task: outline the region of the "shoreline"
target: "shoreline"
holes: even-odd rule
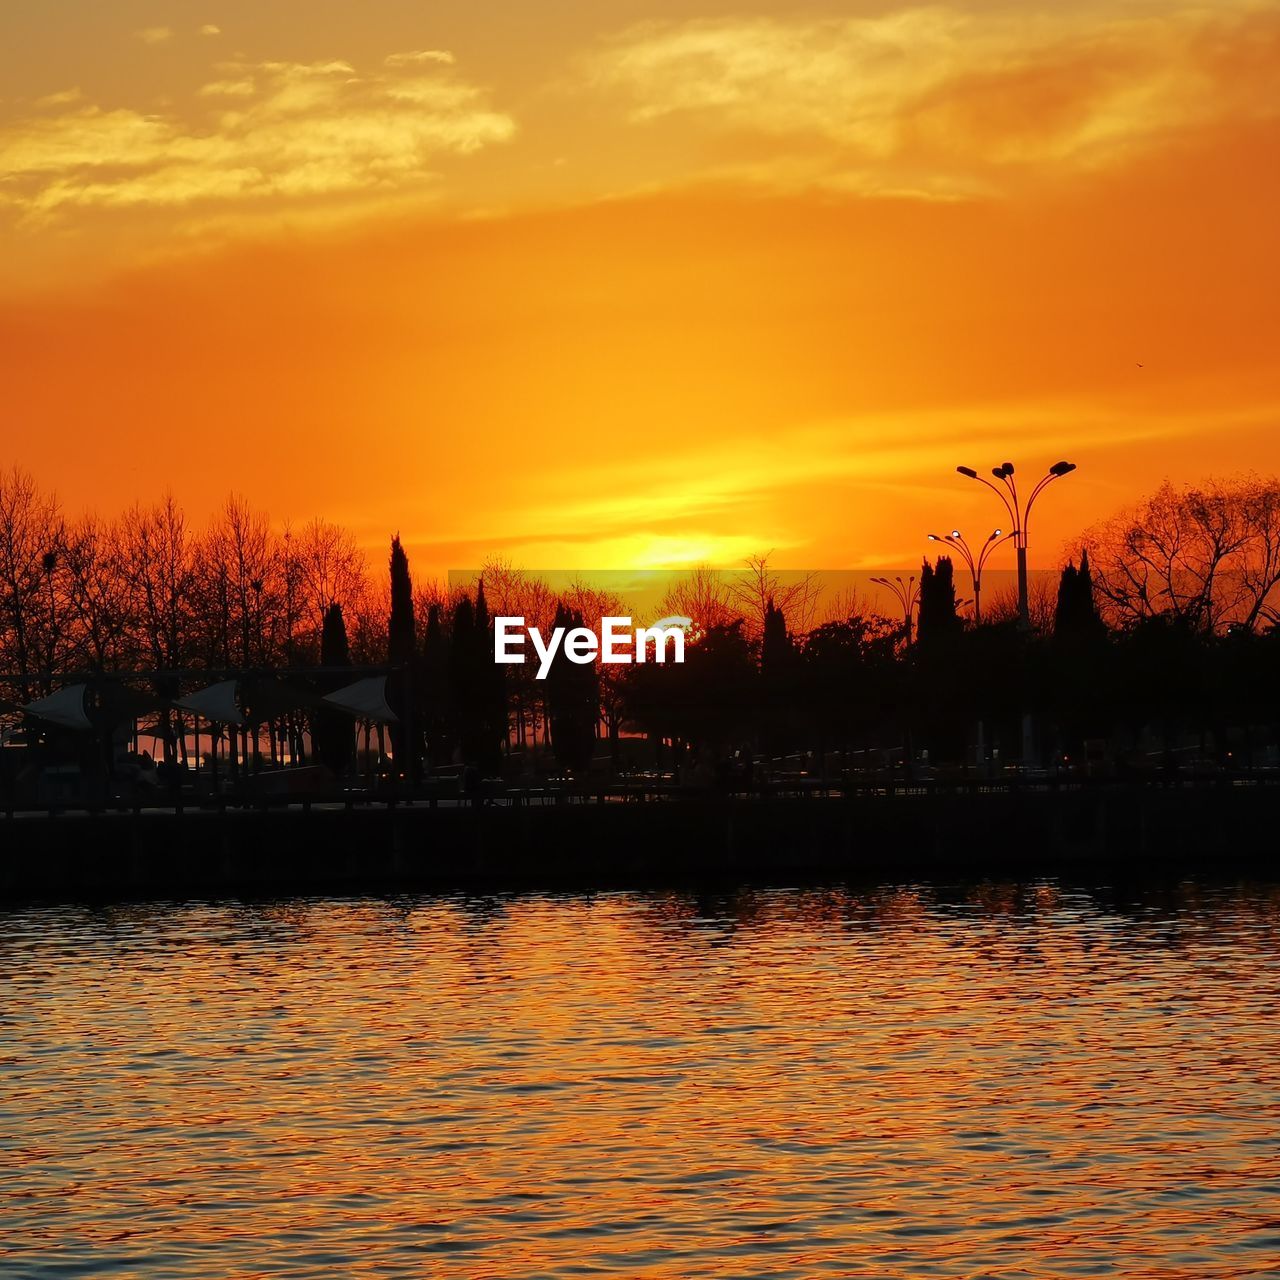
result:
[[[753,880],[1068,874],[1147,875],[1164,871],[1280,870],[1274,835],[1280,790],[1269,787],[1173,787],[1109,786],[1043,790],[803,797],[690,796],[660,802],[436,807],[413,803],[13,815],[0,818],[0,902],[189,896],[558,888],[593,889]]]

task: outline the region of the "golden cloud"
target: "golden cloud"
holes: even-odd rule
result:
[[[456,61],[452,52],[441,50],[421,50],[396,53],[390,54],[385,60],[386,66],[397,67],[435,63],[451,65]]]
[[[682,116],[726,137],[754,136],[770,140],[768,164],[755,163],[756,176],[779,173],[785,186],[801,171],[847,187],[951,195],[981,188],[973,175],[1040,166],[1097,167],[1199,125],[1280,115],[1273,84],[1280,61],[1280,7],[1265,0],[1223,0],[1214,10],[1176,0],[1161,9],[1065,5],[1039,13],[1027,10],[968,12],[942,7],[913,8],[875,17],[795,19],[765,17],[640,24],[607,42],[588,60],[586,75],[593,87],[628,99],[630,119],[638,125]],[[736,172],[749,177],[752,165],[738,165]]]
[[[13,122],[0,131],[0,187],[5,202],[32,218],[47,218],[68,207],[174,206],[197,202],[316,196],[324,193],[399,190],[432,180],[431,159],[442,154],[466,154],[513,137],[515,121],[489,106],[485,92],[434,59],[414,58],[373,74],[362,74],[346,62],[220,64],[220,77],[199,89],[196,103],[210,103],[207,116],[194,119],[86,104],[68,96],[44,100],[46,107],[66,107]]]

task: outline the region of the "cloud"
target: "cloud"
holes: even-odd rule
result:
[[[385,64],[390,67],[399,67],[435,63],[449,65],[454,64],[455,60],[454,56],[451,52],[439,50],[423,50],[397,53],[390,54],[385,60]]]
[[[204,37],[215,37],[221,34],[221,30],[217,25],[211,24],[204,24],[198,29],[198,34]]]
[[[200,96],[207,97],[252,97],[256,91],[256,82],[251,76],[237,79],[229,79],[216,81],[205,84],[198,91]]]
[[[437,64],[425,70],[418,64],[365,76],[345,61],[306,64],[279,62],[220,64],[221,77],[201,87],[196,99],[209,103],[208,114],[195,119],[66,101],[67,109],[20,120],[0,131],[0,186],[6,202],[33,218],[46,218],[70,207],[176,206],[197,202],[308,198],[334,192],[385,192],[410,188],[432,180],[431,163],[437,155],[466,155],[514,136],[515,121],[489,106],[485,92]]]
[[[679,118],[727,139],[755,138],[765,158],[754,162],[759,173],[816,174],[841,187],[948,197],[973,193],[1003,173],[1048,168],[1097,168],[1195,127],[1228,118],[1272,118],[1280,108],[1271,84],[1280,47],[1280,9],[1248,0],[1223,0],[1213,11],[1187,0],[1176,0],[1154,16],[1149,8],[1063,6],[1038,13],[1028,9],[965,12],[945,7],[911,8],[873,17],[741,18],[643,23],[604,43],[586,63],[586,79],[598,91],[623,98],[637,126]]]
[[[36,106],[40,108],[49,108],[63,106],[79,101],[82,97],[82,91],[77,87],[73,87],[66,90],[51,93],[36,100]]]
[[[134,34],[136,38],[148,45],[158,45],[169,41],[174,33],[169,27],[155,26],[137,30]]]

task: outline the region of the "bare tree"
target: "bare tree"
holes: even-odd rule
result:
[[[322,627],[325,612],[335,603],[341,604],[345,615],[356,610],[369,585],[366,560],[349,531],[334,523],[317,518],[309,522],[295,539],[290,535],[298,572],[298,585],[302,593],[304,609],[309,609],[317,636]]]
[[[769,553],[760,553],[747,558],[744,569],[727,583],[729,600],[745,621],[747,634],[757,638],[763,634],[766,614],[771,605],[783,614],[789,633],[805,634],[812,625],[821,590],[817,575],[809,572],[787,581],[769,566]]]
[[[854,618],[869,619],[879,616],[873,606],[872,598],[866,594],[859,591],[855,585],[834,592],[829,596],[823,596],[816,611],[816,621],[819,625],[834,622],[844,622]],[[901,620],[893,624],[901,629]]]
[[[1032,633],[1041,636],[1048,636],[1053,630],[1057,596],[1056,575],[1036,574],[1030,578],[1028,589],[1029,615]],[[1021,618],[1018,586],[1010,584],[996,590],[984,604],[982,612],[984,625],[1015,623]]]
[[[385,661],[388,647],[390,610],[391,604],[389,580],[384,580],[362,593],[352,608],[342,607],[347,620],[351,658],[356,664],[378,664]]]
[[[233,494],[198,546],[197,579],[201,613],[205,620],[208,651],[211,665],[252,667],[267,662],[278,641],[283,639],[283,553],[265,514],[253,511],[243,499]]]
[[[1149,499],[1087,530],[1075,550],[1087,550],[1101,609],[1110,622],[1123,626],[1154,615],[1172,616],[1202,630],[1219,629],[1230,623],[1256,627],[1280,581],[1280,481],[1250,476],[1177,489],[1167,481]]]
[[[15,467],[0,477],[0,651],[7,665],[18,675],[21,695],[30,696],[32,675],[41,664],[48,670],[54,664],[59,627],[56,615],[56,586],[54,577],[63,542],[62,520],[56,499],[41,492],[30,475]]]
[[[707,566],[698,566],[670,586],[659,604],[659,613],[664,616],[678,615],[690,618],[696,630],[702,631],[729,623],[736,615],[728,586],[719,572]]]
[[[136,647],[155,668],[177,668],[190,660],[190,608],[195,582],[192,545],[188,536],[185,516],[171,493],[149,509],[136,505],[123,519],[120,532],[120,569],[131,597]]]
[[[64,585],[64,631],[71,643],[72,653],[90,668],[101,671],[120,666],[125,661],[124,640],[130,628],[133,598],[124,569],[125,559],[118,527],[102,523],[96,516],[86,515],[66,529],[59,573]]]

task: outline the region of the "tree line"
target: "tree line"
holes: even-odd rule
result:
[[[349,531],[323,520],[281,529],[243,500],[232,496],[205,529],[195,530],[171,496],[105,521],[93,515],[69,519],[31,477],[16,469],[0,477],[0,667],[15,702],[48,692],[65,672],[317,670],[313,687],[332,692],[350,665],[388,667],[392,753],[401,774],[460,762],[494,774],[514,752],[578,774],[606,760],[621,768],[623,739],[644,734],[672,768],[695,760],[712,770],[747,769],[791,755],[849,764],[1022,755],[1033,722],[1036,755],[1043,760],[1080,758],[1101,743],[1133,752],[1144,738],[1171,750],[1191,737],[1205,754],[1246,759],[1276,742],[1280,713],[1280,647],[1272,598],[1280,581],[1280,483],[1253,477],[1159,490],[1144,502],[1086,531],[1024,627],[1012,598],[996,601],[976,627],[963,608],[964,583],[948,556],[921,565],[918,613],[891,619],[857,596],[828,601],[812,574],[785,581],[762,555],[731,576],[696,568],[670,586],[660,611],[691,616],[694,627],[683,666],[605,667],[556,659],[546,681],[534,680],[532,666],[500,667],[493,662],[492,617],[512,613],[538,626],[598,626],[603,616],[627,612],[616,595],[584,582],[556,591],[539,577],[495,560],[465,588],[415,583],[400,538],[392,539],[386,575],[374,574]],[[312,754],[338,772],[349,766],[354,748],[349,721],[319,712],[309,722]]]

